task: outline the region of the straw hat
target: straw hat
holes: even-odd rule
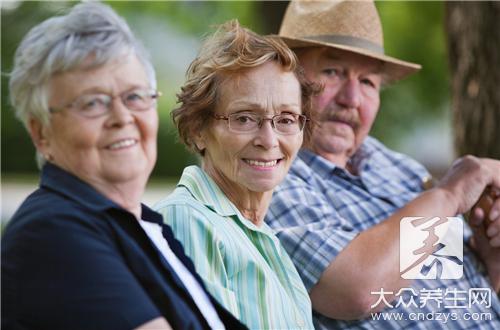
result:
[[[384,62],[383,70],[390,82],[399,80],[417,71],[422,67],[418,64],[404,61],[385,55],[384,51],[382,27],[378,13],[373,1],[349,1],[335,0],[321,1],[295,0],[290,3],[283,19],[279,35],[284,42],[291,48],[298,48],[316,46],[326,46],[348,51],[374,58]]]

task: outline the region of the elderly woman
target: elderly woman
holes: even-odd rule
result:
[[[312,328],[311,305],[307,292],[289,257],[271,230],[263,221],[274,188],[282,181],[302,143],[313,87],[304,82],[293,53],[280,41],[269,37],[261,37],[239,26],[236,20],[225,24],[201,46],[201,51],[188,70],[186,82],[179,96],[180,107],[173,111],[173,117],[183,142],[202,156],[202,167],[192,166],[186,168],[174,192],[155,206],[172,228],[176,237],[183,243],[186,252],[193,260],[208,289],[221,303],[251,329],[289,329]]]
[[[239,322],[206,292],[179,244],[158,214],[140,203],[147,179],[155,163],[158,120],[156,109],[157,92],[154,72],[151,63],[124,21],[105,5],[87,3],[76,6],[65,16],[51,18],[32,29],[18,47],[10,83],[11,101],[29,132],[43,165],[40,188],[30,195],[17,211],[6,230],[2,240],[2,328],[9,329],[158,329],[198,329],[243,327]]]

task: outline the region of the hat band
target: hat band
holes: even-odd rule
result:
[[[316,35],[314,36],[306,36],[301,38],[315,41],[319,41],[325,43],[335,44],[348,46],[360,48],[382,55],[384,55],[384,48],[380,45],[372,42],[365,39],[349,36],[341,35]]]

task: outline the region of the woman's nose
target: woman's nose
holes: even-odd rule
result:
[[[256,133],[256,136],[254,140],[254,144],[260,146],[264,147],[266,149],[270,149],[278,145],[278,138],[274,128],[273,127],[272,121],[269,117],[268,119],[263,119],[260,125],[259,129]]]
[[[110,109],[109,108],[108,122],[110,125],[115,126],[124,125],[128,123],[133,122],[134,118],[131,110],[128,109],[120,97],[115,97],[109,105]]]

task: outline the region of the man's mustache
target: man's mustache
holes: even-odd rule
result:
[[[344,109],[327,109],[323,113],[320,119],[321,122],[333,121],[337,122],[341,122],[346,124],[350,126],[354,129],[356,129],[361,125],[358,113],[354,110]]]

